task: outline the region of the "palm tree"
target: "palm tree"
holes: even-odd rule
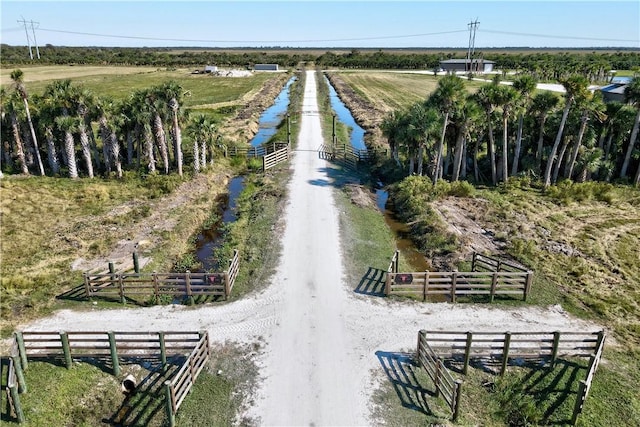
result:
[[[10,124],[14,141],[15,155],[22,174],[28,175],[29,173],[25,153],[24,144],[20,132],[19,117],[20,111],[18,107],[20,101],[18,93],[14,91],[7,99],[4,106],[5,113],[9,116]]]
[[[536,161],[541,162],[542,158],[543,144],[545,132],[544,132],[546,120],[554,111],[558,105],[560,100],[554,93],[548,91],[544,91],[535,95],[532,101],[532,111],[539,123],[539,135],[537,143],[536,156]],[[541,168],[541,163],[538,164]]]
[[[515,78],[513,82],[513,87],[520,95],[521,102],[518,117],[518,128],[512,166],[511,175],[517,175],[521,149],[522,137],[524,120],[524,116],[531,104],[531,96],[536,87],[536,79],[529,75],[522,75]]]
[[[35,130],[32,122],[28,100],[28,95],[23,80],[24,73],[20,69],[16,69],[10,74],[11,79],[14,83],[16,91],[18,92],[23,101],[26,115],[27,122],[29,127],[36,157],[38,168],[41,176],[44,176],[45,174],[40,154]]]
[[[93,163],[91,151],[91,145],[89,137],[89,133],[93,133],[90,121],[87,126],[87,117],[89,113],[89,108],[87,104],[91,102],[91,94],[87,91],[75,89],[73,95],[77,110],[77,114],[80,120],[77,122],[76,131],[79,133],[82,152],[89,178],[93,178],[94,174]]]
[[[109,174],[112,160],[115,165],[117,178],[122,178],[122,167],[120,157],[120,148],[117,136],[115,130],[114,124],[109,122],[114,122],[118,108],[110,98],[102,98],[97,105],[99,112],[99,122],[100,134],[103,144],[105,166]]]
[[[512,113],[518,102],[519,96],[518,92],[511,87],[507,86],[499,86],[496,88],[497,92],[497,102],[502,108],[503,130],[502,162],[502,179],[506,182],[508,178],[508,121]]]
[[[433,183],[436,184],[438,179],[442,162],[442,155],[447,127],[449,123],[450,115],[458,103],[464,98],[465,92],[465,88],[463,80],[454,75],[448,75],[438,81],[438,85],[435,91],[427,101],[431,104],[438,107],[443,114],[443,120],[441,136],[438,145],[436,149],[435,166],[433,177]]]
[[[177,165],[179,175],[182,176],[183,159],[182,148],[181,130],[179,123],[179,108],[183,95],[183,91],[177,82],[171,81],[162,86],[162,92],[164,93],[164,97],[168,100],[167,104],[171,112],[172,122],[172,137],[174,144],[174,154]]]
[[[391,158],[395,160],[398,165],[399,163],[399,138],[400,126],[399,126],[402,114],[400,111],[393,111],[386,116],[385,116],[380,126],[382,133],[387,139],[390,148]]]
[[[76,162],[75,145],[73,137],[73,133],[77,131],[78,127],[78,118],[67,115],[56,117],[55,121],[59,129],[64,132],[65,137],[64,140],[64,146],[66,154],[69,177],[73,179],[78,178],[78,174]]]
[[[551,172],[559,144],[560,144],[570,109],[576,98],[585,92],[587,88],[587,82],[585,78],[581,76],[574,75],[565,79],[561,79],[560,82],[564,87],[566,91],[565,98],[565,104],[559,128],[552,148],[547,161],[544,178],[544,188],[551,186]]]
[[[147,92],[147,101],[151,108],[152,114],[152,123],[153,133],[157,142],[162,160],[165,174],[169,174],[169,156],[166,141],[166,134],[164,128],[162,116],[165,114],[166,103],[160,98],[160,94],[158,89],[152,89]]]
[[[196,172],[200,172],[201,168],[206,166],[206,152],[207,146],[213,135],[214,126],[204,114],[200,114],[192,119],[188,127],[188,132],[193,142],[194,169]]]
[[[487,131],[489,139],[488,144],[488,152],[490,159],[492,182],[495,185],[497,181],[496,158],[495,153],[495,141],[493,131],[493,114],[495,110],[497,102],[497,89],[498,85],[494,83],[482,86],[475,94],[474,98],[483,109],[487,119]]]
[[[468,137],[470,129],[480,116],[481,114],[481,109],[472,96],[468,96],[466,101],[460,105],[455,114],[456,119],[456,123],[458,127],[458,133],[454,150],[454,159],[453,166],[452,181],[457,181],[462,173],[464,174],[463,161],[464,154],[466,151],[466,141]]]
[[[586,92],[584,96],[579,98],[578,105],[582,112],[580,120],[581,123],[576,141],[573,148],[567,169],[565,172],[565,178],[572,178],[573,172],[588,122],[592,116],[602,118],[605,107],[601,97],[590,92]]]
[[[620,173],[620,178],[625,178],[626,176],[632,153],[636,142],[640,125],[640,77],[634,77],[625,89],[625,98],[627,102],[633,105],[637,108],[637,114],[634,123],[624,160]]]

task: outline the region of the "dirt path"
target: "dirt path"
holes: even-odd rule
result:
[[[352,290],[356,284],[345,282],[340,249],[338,214],[333,198],[331,182],[316,151],[322,141],[315,90],[316,80],[314,72],[308,72],[298,147],[292,162],[294,173],[290,183],[280,264],[269,286],[260,292],[229,304],[197,307],[170,306],[102,311],[98,309],[81,312],[66,310],[24,326],[24,330],[113,330],[117,331],[208,330],[212,340],[219,342],[264,343],[264,350],[257,359],[262,379],[260,386],[250,398],[254,403],[246,415],[261,425],[277,425],[354,426],[380,424],[380,420],[370,420],[370,396],[380,380],[385,379],[378,352],[414,351],[418,329],[440,330],[511,331],[600,330],[598,325],[571,318],[560,306],[506,308],[489,305],[403,302],[356,294]]]

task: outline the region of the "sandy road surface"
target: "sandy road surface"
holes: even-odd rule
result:
[[[65,310],[21,328],[27,330],[108,330],[122,331],[185,330],[208,330],[213,341],[266,342],[264,352],[258,358],[262,381],[254,396],[255,404],[246,415],[256,419],[260,425],[331,426],[375,425],[380,422],[369,418],[369,398],[377,380],[385,378],[376,352],[410,351],[414,348],[418,329],[442,330],[509,331],[600,330],[599,326],[572,318],[558,306],[507,308],[483,304],[431,304],[392,301],[353,293],[356,284],[345,283],[341,263],[338,218],[329,178],[324,171],[325,163],[315,151],[322,142],[319,119],[317,115],[315,73],[308,71],[298,148],[293,159],[294,174],[289,186],[289,198],[285,216],[286,226],[283,238],[283,251],[279,266],[270,285],[263,291],[226,305],[194,308],[183,306],[164,306],[121,310],[76,312]]]

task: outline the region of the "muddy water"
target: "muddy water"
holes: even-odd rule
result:
[[[196,260],[202,264],[201,272],[208,271],[217,271],[219,267],[213,258],[214,251],[222,244],[222,231],[225,225],[236,220],[236,205],[237,199],[244,188],[244,177],[240,176],[231,179],[228,185],[228,193],[220,196],[217,201],[219,213],[219,220],[208,228],[201,231],[196,240]]]
[[[376,189],[376,199],[378,208],[383,212],[385,221],[395,235],[396,241],[396,246],[400,253],[401,258],[405,260],[412,269],[412,271],[419,272],[430,270],[431,268],[425,257],[414,245],[409,236],[409,226],[401,221],[397,220],[388,200],[388,193],[382,189]]]

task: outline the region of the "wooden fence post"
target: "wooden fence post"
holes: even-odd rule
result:
[[[385,288],[384,290],[385,296],[389,296],[391,292],[391,272],[388,271],[385,280]]]
[[[532,271],[528,271],[527,273],[525,287],[524,292],[523,301],[526,301],[531,288],[533,276],[533,272]]]
[[[86,298],[89,299],[91,295],[90,296],[89,278],[87,273],[85,272],[84,271],[83,275],[85,291]]]
[[[575,426],[577,422],[578,416],[581,414],[586,396],[587,386],[585,380],[579,380],[578,391],[574,408],[571,421],[571,425]]]
[[[493,272],[492,282],[491,286],[490,295],[490,302],[493,303],[496,290],[498,273],[497,272]]]
[[[395,256],[394,273],[398,273],[399,271],[399,261],[400,251],[396,249]]]
[[[126,304],[126,299],[124,286],[124,282],[122,274],[119,274],[118,277],[118,283],[119,287],[120,299],[122,304]]]
[[[503,353],[502,360],[502,364],[500,374],[500,376],[503,376],[506,371],[509,355],[509,350],[511,337],[511,333],[506,331],[505,335]]]
[[[456,301],[456,294],[457,276],[457,272],[453,272],[452,277],[451,292],[450,296],[451,298],[451,302],[455,303]]]
[[[23,335],[21,331],[15,331],[14,334],[15,340],[17,345],[19,357],[23,367],[26,369],[28,365]]]
[[[194,304],[194,300],[193,295],[191,288],[191,282],[190,271],[187,270],[185,274],[185,290],[188,298],[188,302],[189,306]]]
[[[110,347],[110,352],[112,361],[113,369],[113,376],[120,376],[120,369],[117,351],[115,336],[114,332],[110,331],[109,330],[108,335]]]
[[[18,423],[22,423],[26,421],[25,420],[24,414],[21,406],[18,388],[16,385],[9,386],[11,398],[15,412]]]
[[[167,365],[166,348],[164,333],[165,332],[159,332],[158,334],[160,347],[160,351],[162,368],[163,372],[166,372],[168,367]]]
[[[173,395],[171,386],[171,382],[167,380],[164,382],[165,388],[165,408],[168,421],[170,427],[175,427],[176,424],[175,419],[175,414],[173,408]]]
[[[19,355],[12,355],[11,358],[13,362],[14,368],[15,373],[18,384],[18,393],[25,393],[27,390],[27,385],[25,380],[24,375],[23,369],[21,365]]]
[[[60,332],[60,337],[66,366],[69,370],[72,366],[72,359],[71,357],[70,346],[67,333],[63,331]]]
[[[139,261],[137,252],[133,252],[133,258],[134,272],[137,274],[141,273],[140,272]]]
[[[427,271],[426,270],[424,279],[423,296],[423,302],[427,301],[428,290],[429,280],[429,271]]]
[[[453,422],[457,422],[459,415],[460,404],[461,398],[461,393],[462,381],[460,380],[455,380],[455,395],[453,411]]]
[[[225,301],[230,296],[231,288],[229,273],[229,270],[228,270],[224,272],[224,276],[225,296]]]
[[[470,358],[471,348],[472,344],[473,334],[472,332],[467,332],[465,352],[464,359],[463,374],[467,376]]]
[[[476,260],[477,254],[475,251],[473,254],[472,261],[471,272],[476,271]]]
[[[551,359],[550,364],[551,362],[551,369],[555,366],[558,350],[560,336],[560,332],[556,330],[553,334],[553,339],[552,350]]]
[[[158,281],[157,272],[154,271],[152,274],[153,283],[154,289],[155,302],[157,305],[160,301],[159,286]]]

